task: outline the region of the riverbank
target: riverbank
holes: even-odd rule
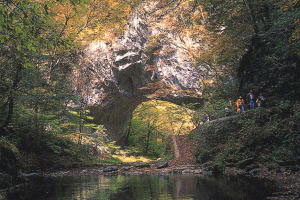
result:
[[[60,171],[53,171],[45,172],[40,175],[48,177],[67,176],[79,176],[102,175],[110,176],[121,175],[157,175],[180,174],[187,174],[201,176],[213,176],[219,174],[213,171],[206,171],[202,165],[191,165],[175,166],[160,168],[162,166],[166,163],[137,163],[132,165],[119,165],[103,167],[78,168],[74,169],[68,169]],[[226,176],[243,176],[261,179],[266,180],[273,182],[276,187],[276,191],[266,199],[271,200],[296,200],[300,198],[300,175],[298,172],[290,170],[285,168],[275,169],[271,169],[262,166],[262,167],[244,169],[244,170],[232,167],[226,167],[224,174]]]
[[[39,180],[33,181],[25,185],[17,191],[12,191],[7,193],[7,200],[24,199],[24,200],[39,199],[63,199],[67,200],[76,199],[110,199],[135,200],[162,199],[166,200],[183,199],[205,199],[222,200],[226,199],[235,200],[263,200],[273,191],[272,184],[267,181],[245,177],[223,176],[206,176],[186,174],[146,175],[124,175],[120,174],[115,176],[99,175],[51,177],[44,177]]]
[[[229,117],[209,122],[199,126],[189,134],[190,139],[193,143],[194,150],[193,151],[198,163],[213,169],[221,171],[228,175],[240,175],[261,178],[265,178],[276,182],[280,190],[268,199],[300,199],[299,173],[300,169],[299,144],[299,130],[300,126],[299,121],[299,104],[286,101],[273,103],[277,106],[265,108],[258,108],[251,111],[240,114],[233,118]]]
[[[200,176],[209,176],[222,175],[214,171],[209,171],[205,169],[205,166],[201,165],[168,166],[166,162],[158,162],[142,163],[138,163],[122,164],[106,166],[96,166],[55,170],[25,174],[25,182],[35,181],[40,178],[51,177],[83,176],[103,175],[105,176],[128,175],[165,175],[182,174]],[[233,167],[226,167],[224,173],[225,176],[231,176],[256,178],[267,181],[265,182],[274,184],[274,191],[270,196],[265,199],[270,200],[296,200],[300,198],[300,175],[296,172],[285,168],[275,169],[271,169],[261,166],[251,168],[241,169]],[[14,190],[14,186],[7,190]],[[5,193],[5,190],[0,191]]]
[[[272,195],[267,198],[269,200],[295,200],[300,199],[300,176],[299,171],[294,171],[283,167],[275,169],[270,169],[267,167],[260,166],[262,167],[244,169],[240,169],[232,167],[230,168],[226,168],[225,171],[225,175],[230,175],[239,176],[239,175],[265,179],[269,180],[273,182],[274,182],[277,187],[277,190]]]

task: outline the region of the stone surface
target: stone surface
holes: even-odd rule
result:
[[[38,173],[29,173],[27,174],[23,174],[24,177],[38,177],[42,175]]]
[[[141,164],[134,166],[137,168],[146,168],[150,167],[150,164],[146,163],[142,164]]]
[[[166,161],[162,163],[156,168],[159,169],[160,169],[168,167],[168,161]]]
[[[116,166],[110,166],[105,168],[104,167],[103,172],[113,172],[118,170],[118,167]]]
[[[84,103],[92,108],[92,114],[95,118],[94,121],[104,125],[110,134],[112,139],[122,142],[122,138],[126,132],[127,127],[127,123],[133,111],[141,102],[153,99],[159,99],[177,103],[201,102],[202,89],[199,85],[199,80],[203,75],[206,68],[196,67],[187,49],[197,45],[187,35],[185,38],[179,37],[177,33],[170,31],[166,25],[159,20],[153,18],[149,11],[155,9],[155,5],[148,5],[142,4],[143,8],[133,14],[130,19],[126,31],[123,36],[112,42],[95,41],[89,45],[81,59],[80,67],[72,73],[72,78],[74,89],[82,98]]]
[[[122,170],[125,171],[129,171],[132,167],[123,167]]]
[[[213,175],[213,171],[203,171],[202,174],[206,176],[212,176]]]

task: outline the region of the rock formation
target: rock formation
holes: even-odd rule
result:
[[[90,44],[81,60],[80,67],[73,73],[76,89],[83,98],[84,103],[91,107],[92,113],[95,118],[95,122],[105,125],[112,138],[120,142],[126,131],[128,121],[133,111],[141,102],[156,98],[177,103],[199,102],[201,99],[201,90],[198,81],[203,69],[194,66],[193,61],[190,57],[187,49],[191,46],[195,45],[191,39],[187,37],[180,37],[175,32],[168,30],[167,24],[154,18],[150,13],[151,9],[155,9],[155,5],[144,5],[142,11],[135,11],[128,23],[127,29],[123,36],[112,42],[97,41]]]

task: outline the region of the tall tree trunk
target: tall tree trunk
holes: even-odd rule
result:
[[[152,132],[150,123],[148,123],[148,129],[147,136],[146,145],[145,154],[147,155],[149,147],[150,138],[151,132]]]
[[[21,79],[21,74],[20,76],[22,69],[22,64],[19,63],[17,66],[16,73],[13,82],[13,84],[10,90],[8,97],[7,106],[8,104],[8,111],[5,119],[3,125],[1,125],[0,130],[2,130],[4,132],[5,128],[10,124],[13,114],[14,110],[15,98],[15,94],[14,94],[17,89],[18,86]]]
[[[80,119],[79,126],[79,131],[78,144],[81,145],[82,135],[82,110],[80,109],[82,109],[80,106],[79,117],[79,121]]]
[[[130,145],[129,144],[129,137],[131,133],[132,122],[131,121],[132,118],[130,118],[128,126],[128,128],[127,132],[125,136],[123,145],[126,146]]]
[[[271,13],[271,6],[269,4],[265,3],[263,4],[262,13],[263,13],[262,20],[264,24],[264,28],[266,32],[271,26],[271,19],[270,15],[271,17],[270,11]]]
[[[255,34],[257,35],[259,30],[258,28],[257,21],[257,16],[256,18],[253,2],[253,0],[244,0],[244,2],[249,12],[251,18],[253,29]]]

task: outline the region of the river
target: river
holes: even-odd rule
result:
[[[79,176],[49,177],[41,178],[20,188],[16,191],[7,193],[6,200],[174,200],[239,200],[263,200],[271,191],[270,189],[272,184],[261,180],[237,177],[207,177],[191,175],[168,175],[164,176],[154,175],[135,175],[123,176],[125,175],[111,176],[95,175],[93,176]]]

